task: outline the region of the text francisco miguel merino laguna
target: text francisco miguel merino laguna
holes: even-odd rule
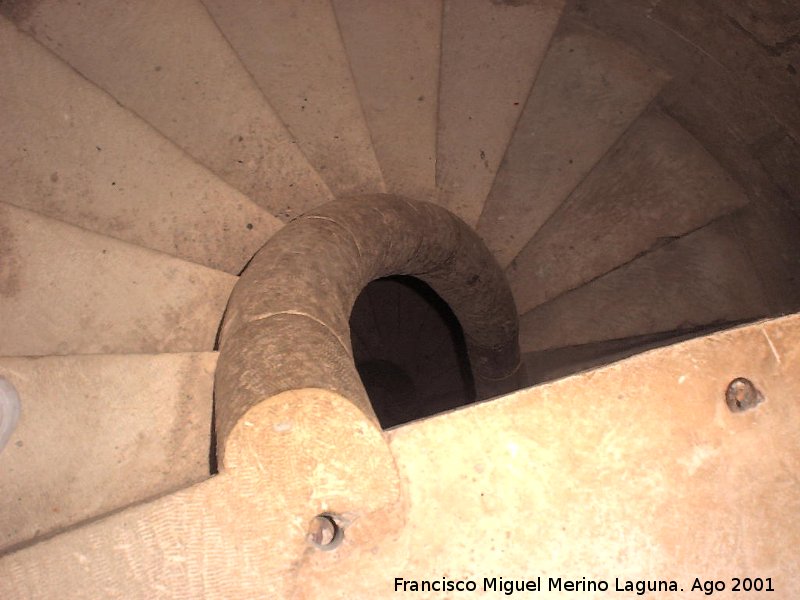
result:
[[[595,580],[583,578],[577,580],[558,577],[549,577],[543,583],[542,576],[525,580],[504,579],[503,577],[483,578],[481,589],[478,582],[471,580],[452,580],[445,577],[432,580],[415,580],[398,577],[394,578],[394,592],[451,592],[455,591],[470,592],[480,591],[485,592],[501,592],[508,596],[516,592],[564,591],[583,592],[605,591],[628,592],[641,596],[649,592],[675,592],[680,590],[677,582],[673,580],[632,581],[616,578],[612,584],[602,579]]]

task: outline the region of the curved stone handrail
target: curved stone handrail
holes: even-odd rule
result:
[[[291,389],[320,388],[339,393],[359,407],[373,422],[378,423],[354,365],[350,340],[349,317],[357,296],[371,280],[392,275],[410,275],[425,281],[449,304],[462,326],[479,400],[522,387],[516,308],[503,272],[477,234],[455,215],[436,205],[388,195],[375,195],[331,202],[291,222],[268,241],[247,266],[231,294],[220,335],[220,352],[215,385],[218,452],[221,460],[228,435],[248,409],[266,399]]]

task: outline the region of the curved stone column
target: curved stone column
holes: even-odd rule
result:
[[[292,389],[319,388],[339,393],[358,406],[371,421],[377,422],[353,361],[349,327],[350,312],[358,295],[371,280],[392,275],[410,275],[425,281],[450,305],[464,332],[478,397],[484,399],[522,387],[516,307],[502,270],[475,232],[453,214],[434,204],[387,195],[376,195],[333,201],[289,223],[257,253],[242,274],[231,295],[220,335],[220,354],[215,383],[218,451],[222,458],[229,433],[249,408],[279,393]]]

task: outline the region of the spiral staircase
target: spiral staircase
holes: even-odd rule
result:
[[[336,198],[388,194],[432,202],[455,213],[477,232],[506,274],[519,314],[521,351],[530,387],[639,353],[800,309],[800,136],[798,14],[776,2],[555,0],[314,0],[267,2],[248,0],[118,1],[0,1],[0,181],[0,373],[20,394],[21,420],[0,457],[0,570],[7,574],[3,598],[56,594],[34,567],[38,551],[108,516],[119,519],[176,490],[201,489],[214,471],[213,396],[219,327],[232,289],[254,253],[291,220]],[[356,305],[353,345],[370,393],[400,394],[412,408],[385,407],[387,427],[462,406],[473,400],[451,317],[412,282],[392,279],[371,283]],[[135,594],[123,588],[91,588],[105,596],[177,597],[169,586]],[[73,581],[92,574],[83,550],[74,553]],[[632,368],[634,380],[669,368]],[[202,578],[200,590],[216,596],[214,582]],[[272,578],[295,581],[289,566]]]

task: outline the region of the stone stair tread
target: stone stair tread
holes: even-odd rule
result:
[[[280,227],[282,223],[201,166],[140,119],[119,105],[114,99],[76,73],[71,67],[0,17],[0,111],[6,116],[0,122],[0,137],[6,141],[0,148],[0,180],[6,201],[103,234],[236,274],[255,251]]]
[[[370,132],[373,146],[382,171],[387,191],[422,200],[435,200],[436,143],[441,23],[441,1],[407,0],[403,2],[376,2],[372,0],[332,0],[352,72]]]
[[[552,42],[521,115],[486,202],[477,229],[502,266],[506,267],[650,102],[666,80],[666,75],[650,66],[634,51],[616,41],[568,22],[563,22]]]
[[[309,0],[302,2],[259,2],[255,0],[202,0],[215,21],[280,118],[287,127],[308,159],[336,196],[384,191],[384,184],[350,70],[334,12],[329,0]]]
[[[702,143],[729,172],[739,173],[737,179],[754,201],[736,214],[737,232],[759,270],[759,275],[770,300],[772,314],[786,314],[800,309],[800,210],[792,199],[800,189],[800,170],[788,166],[800,162],[800,145],[793,151],[786,152],[789,139],[783,127],[773,116],[761,113],[752,106],[742,105],[740,98],[729,96],[726,82],[710,77],[694,77],[689,81],[673,80],[658,97],[661,107]],[[764,143],[764,131],[772,131],[766,138],[776,143]],[[726,116],[719,119],[720,112]]]
[[[611,340],[524,353],[522,359],[526,369],[527,380],[529,387],[573,375],[588,370],[594,369],[647,351],[674,344],[696,337],[708,335],[717,331],[741,325],[740,321],[731,323],[727,322],[709,327],[702,327],[688,331],[667,331],[615,340]]]
[[[313,207],[330,194],[218,29],[199,0],[145,3],[127,0],[110,4],[101,0],[85,0],[76,3],[46,0],[23,12],[11,5],[4,11],[23,29],[182,148],[198,161],[274,215],[293,216]]]
[[[34,358],[0,358],[0,375],[12,383],[20,395],[21,417],[10,441],[0,456],[0,552],[35,538],[46,537],[66,527],[152,497],[185,487],[209,477],[209,452],[215,353],[187,354],[50,356]]]
[[[544,55],[564,4],[562,0],[541,0],[533,2],[487,2],[483,0],[444,0],[438,128],[437,182],[440,188],[440,202],[471,225],[475,226]]]
[[[747,196],[697,140],[670,117],[657,110],[648,110],[637,120],[524,248],[507,269],[507,275],[520,313],[524,313],[569,290],[575,289],[671,239],[682,236],[748,204]]]
[[[0,256],[4,257],[0,273],[0,356],[62,355],[73,354],[188,352],[213,350],[218,326],[236,277],[161,253],[133,245],[64,223],[0,201]]]
[[[520,322],[522,352],[531,352],[660,332],[689,330],[702,326],[758,318],[769,313],[767,301],[757,274],[732,227],[730,218],[724,218],[647,254],[583,286],[555,298],[522,315]]]

